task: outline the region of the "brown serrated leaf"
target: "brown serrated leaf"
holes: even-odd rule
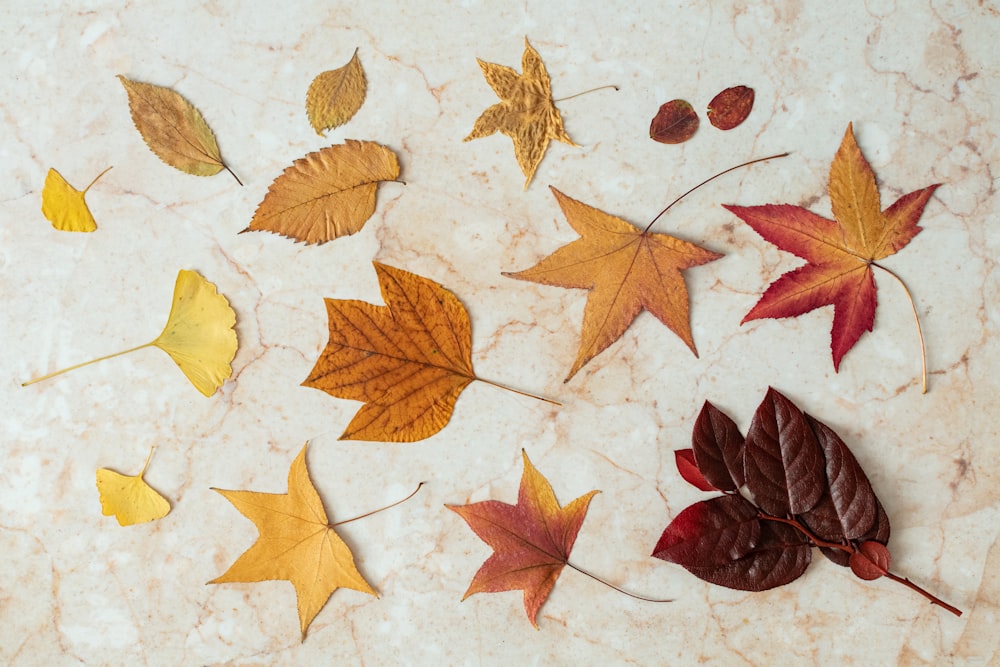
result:
[[[699,124],[699,119],[691,104],[684,100],[676,99],[663,104],[651,121],[649,133],[651,138],[658,142],[668,144],[676,144],[684,142],[691,138],[698,128]]]
[[[755,94],[753,89],[742,85],[725,89],[715,96],[708,105],[707,116],[712,125],[721,130],[730,130],[742,124],[752,110]]]
[[[366,97],[367,81],[356,49],[350,61],[342,67],[322,73],[315,77],[308,89],[306,100],[306,111],[310,122],[315,131],[322,137],[324,131],[335,128],[348,122],[361,107]]]
[[[386,147],[371,141],[346,140],[344,144],[327,147],[297,160],[274,180],[264,198],[258,206],[249,226],[241,232],[268,231],[310,244],[321,244],[339,237],[356,233],[374,213],[378,182],[395,180],[399,175],[399,164],[395,153]]]

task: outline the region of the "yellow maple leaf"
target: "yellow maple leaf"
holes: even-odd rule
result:
[[[97,176],[82,191],[76,189],[54,168],[49,169],[42,192],[42,213],[55,229],[62,231],[81,232],[93,232],[98,228],[85,200],[86,192],[112,167],[108,167]]]
[[[149,347],[158,347],[168,354],[197,389],[206,396],[211,396],[232,373],[231,362],[238,348],[238,341],[234,328],[236,317],[225,296],[218,293],[216,286],[194,271],[180,270],[176,281],[170,314],[163,330],[157,338],[145,344],[56,371],[21,384],[26,386],[84,366]]]
[[[518,163],[526,177],[526,190],[552,138],[573,146],[578,146],[564,130],[561,116],[552,98],[550,78],[539,55],[526,38],[522,62],[522,74],[518,75],[516,71],[509,67],[477,60],[489,85],[502,101],[486,109],[476,121],[473,130],[463,141],[468,141],[501,132],[512,139]]]
[[[276,178],[256,210],[249,226],[241,232],[268,231],[310,244],[319,244],[359,231],[375,211],[377,186],[380,181],[395,180],[399,174],[399,164],[395,153],[386,147],[371,141],[346,140],[345,144],[327,147],[297,160]]]
[[[108,516],[114,515],[121,526],[127,526],[159,519],[167,515],[171,508],[169,502],[143,480],[152,454],[152,448],[141,470],[136,476],[124,475],[105,468],[97,469],[96,480],[103,515]]]
[[[325,130],[332,129],[344,124],[353,117],[360,108],[366,96],[367,81],[356,50],[351,60],[342,67],[319,74],[311,83],[307,92],[306,109],[309,120],[315,131],[322,137]]]
[[[207,583],[253,583],[272,580],[287,580],[295,587],[301,632],[304,640],[309,625],[336,589],[343,587],[378,596],[357,569],[350,549],[329,523],[323,504],[308,474],[305,445],[291,465],[288,477],[288,493],[281,494],[214,489],[228,500],[259,529],[258,540],[234,562],[226,572]]]
[[[117,76],[127,92],[131,117],[149,149],[165,163],[189,174],[201,176],[211,176],[225,169],[242,185],[239,179],[224,162],[213,132],[209,127],[200,111],[185,98],[170,88],[131,80],[121,75]]]

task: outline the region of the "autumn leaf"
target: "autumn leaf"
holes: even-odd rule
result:
[[[223,161],[214,135],[199,110],[178,93],[169,88],[131,80],[121,75],[117,76],[127,92],[131,116],[137,129],[152,152],[164,162],[186,173],[201,176],[211,176],[225,169],[242,185],[238,178]]]
[[[651,122],[649,133],[651,138],[659,143],[674,144],[682,143],[690,139],[699,127],[699,118],[689,102],[679,99],[675,99],[661,105]]]
[[[520,272],[502,274],[508,277],[562,287],[590,290],[584,314],[580,344],[576,359],[565,381],[569,381],[586,363],[618,339],[642,310],[648,310],[678,336],[697,355],[690,327],[688,294],[682,271],[718,259],[721,255],[668,235],[640,230],[624,220],[573,199],[550,187],[567,220],[581,238],[559,249],[531,268]]]
[[[42,213],[55,229],[62,231],[81,232],[93,232],[98,228],[85,200],[86,192],[112,167],[109,167],[96,176],[81,192],[70,185],[60,173],[53,168],[49,169],[42,192]]]
[[[268,231],[310,244],[319,244],[359,231],[375,211],[377,183],[396,179],[399,175],[399,165],[395,152],[375,142],[348,140],[344,144],[331,146],[298,159],[273,182],[263,200],[258,206],[249,226],[241,232]]]
[[[707,116],[711,124],[715,127],[722,130],[730,130],[742,124],[752,110],[755,96],[754,89],[742,85],[725,89],[715,96],[708,105]]]
[[[522,75],[507,66],[477,60],[488,83],[502,101],[485,110],[476,121],[473,129],[464,141],[490,136],[498,131],[510,137],[513,141],[516,159],[526,178],[525,187],[526,191],[551,140],[556,139],[572,146],[578,146],[564,130],[561,116],[552,98],[550,78],[538,53],[525,38],[525,47],[522,59]]]
[[[306,637],[308,627],[336,589],[342,587],[378,596],[356,567],[352,552],[330,524],[323,504],[308,474],[305,445],[291,465],[288,477],[288,492],[283,494],[215,489],[256,525],[260,535],[255,543],[234,562],[226,572],[207,583],[252,583],[274,580],[287,580],[295,587],[302,639]]]
[[[869,580],[884,576],[905,586],[958,616],[961,612],[912,582],[889,571],[889,520],[864,471],[845,443],[826,425],[800,410],[790,399],[771,388],[753,416],[745,441],[731,419],[707,401],[694,429],[692,449],[674,453],[678,469],[684,479],[701,490],[724,490],[724,495],[693,504],[679,513],[664,530],[651,555],[680,565],[704,581],[740,590],[762,591],[792,582],[804,573],[810,563],[812,547],[818,547],[832,562],[851,569],[858,578]],[[745,477],[745,494],[739,487]]]
[[[724,206],[748,224],[767,241],[806,260],[807,264],[785,274],[771,284],[742,322],[765,318],[794,317],[826,305],[834,306],[831,348],[835,370],[839,370],[841,360],[865,331],[872,331],[876,304],[876,289],[872,267],[881,268],[901,283],[899,276],[876,262],[899,251],[922,229],[916,224],[937,184],[904,195],[888,208],[882,211],[874,173],[856,143],[850,124],[830,168],[829,191],[835,221],[794,205]],[[926,392],[926,366],[923,385]]]
[[[568,559],[592,498],[598,491],[591,491],[563,507],[559,504],[547,479],[536,470],[522,449],[524,469],[516,505],[490,500],[462,506],[446,506],[462,517],[476,534],[494,550],[475,575],[462,600],[476,593],[523,590],[524,607],[529,620],[537,628],[536,615],[550,593]]]
[[[152,448],[141,471],[136,476],[127,476],[105,468],[97,469],[96,480],[103,516],[115,516],[120,526],[127,526],[159,519],[167,515],[171,508],[169,502],[145,482],[144,478],[152,453]]]
[[[204,396],[212,396],[232,373],[231,362],[238,348],[238,341],[234,328],[236,317],[225,296],[218,293],[215,285],[194,271],[181,270],[176,280],[171,308],[166,325],[157,338],[145,344],[79,364],[21,383],[26,386],[87,365],[133,352],[148,347],[159,347],[171,357],[189,380]]]
[[[471,327],[467,311],[453,293],[427,278],[374,262],[385,307],[354,300],[326,299],[329,322],[329,341],[303,385],[319,389],[339,398],[366,401],[342,434],[340,439],[410,442],[426,438],[436,433],[448,423],[459,395],[474,379],[501,386],[476,376],[471,363]]]
[[[315,131],[322,137],[324,131],[335,128],[346,123],[357,113],[365,99],[367,83],[356,49],[350,61],[342,67],[322,73],[315,77],[308,89],[306,101],[306,111],[310,122]]]

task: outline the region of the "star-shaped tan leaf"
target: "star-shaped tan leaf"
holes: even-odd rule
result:
[[[502,101],[485,110],[476,121],[473,130],[463,141],[467,141],[491,135],[498,131],[510,137],[513,141],[516,158],[526,178],[525,190],[530,183],[550,141],[555,139],[573,146],[578,146],[564,130],[561,116],[552,98],[550,78],[538,53],[525,38],[525,48],[522,60],[522,75],[507,66],[477,60],[487,81]]]
[[[329,523],[323,504],[309,477],[305,458],[305,446],[289,468],[288,493],[280,494],[215,489],[258,527],[259,538],[225,573],[208,583],[212,584],[238,582],[251,583],[269,580],[286,580],[292,583],[296,592],[301,631],[304,640],[309,625],[338,587],[348,588],[376,596],[375,592],[358,571],[351,551]]]

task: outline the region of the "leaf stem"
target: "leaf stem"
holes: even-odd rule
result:
[[[618,86],[609,84],[584,91],[565,97],[553,100],[553,103],[558,103],[572,99],[587,94],[605,89],[612,88],[616,91],[620,90]]]
[[[86,186],[82,192],[85,193],[105,174],[113,167],[109,166],[99,174]]]
[[[232,175],[234,179],[238,182],[241,187],[245,185],[242,182],[238,177],[230,168],[226,163],[222,162],[223,168]]]
[[[748,161],[729,168],[712,176],[698,184],[682,194],[670,203],[654,217],[646,227],[643,233],[648,232],[655,222],[669,210],[672,206],[676,204],[689,194],[717,178],[737,169],[755,164],[756,163],[784,157],[790,155],[789,151],[783,153],[777,154]]]
[[[524,396],[532,398],[558,406],[563,406],[560,402],[535,394],[513,388],[512,387],[479,377],[475,377],[475,379],[492,386]]]
[[[926,394],[928,389],[927,380],[927,365],[924,339],[920,322],[914,300],[910,291],[905,283],[899,275],[884,266],[873,261],[872,265],[884,271],[894,278],[901,286],[905,293],[910,303],[917,329],[921,352],[922,372],[922,393]]]
[[[566,565],[580,573],[585,575],[611,588],[632,598],[648,602],[660,603],[673,601],[673,599],[655,599],[632,593],[616,586],[596,575],[575,565],[569,561],[565,561]]]
[[[151,460],[152,455],[155,448],[155,445],[151,446],[149,452],[142,468],[138,476],[141,480],[145,474],[149,464]]]
[[[389,505],[383,507],[349,519],[340,521],[329,525],[331,528],[362,519],[401,504],[415,496],[426,482],[420,482],[414,491],[404,498]]]
[[[154,340],[145,344],[112,354],[104,356],[78,364],[38,377],[22,383],[21,386],[24,387],[53,377],[88,365],[143,349],[154,345]]]
[[[898,576],[887,570],[884,576],[913,590],[927,599],[933,604],[941,607],[959,617],[962,615],[962,611],[938,598],[907,578]]]

